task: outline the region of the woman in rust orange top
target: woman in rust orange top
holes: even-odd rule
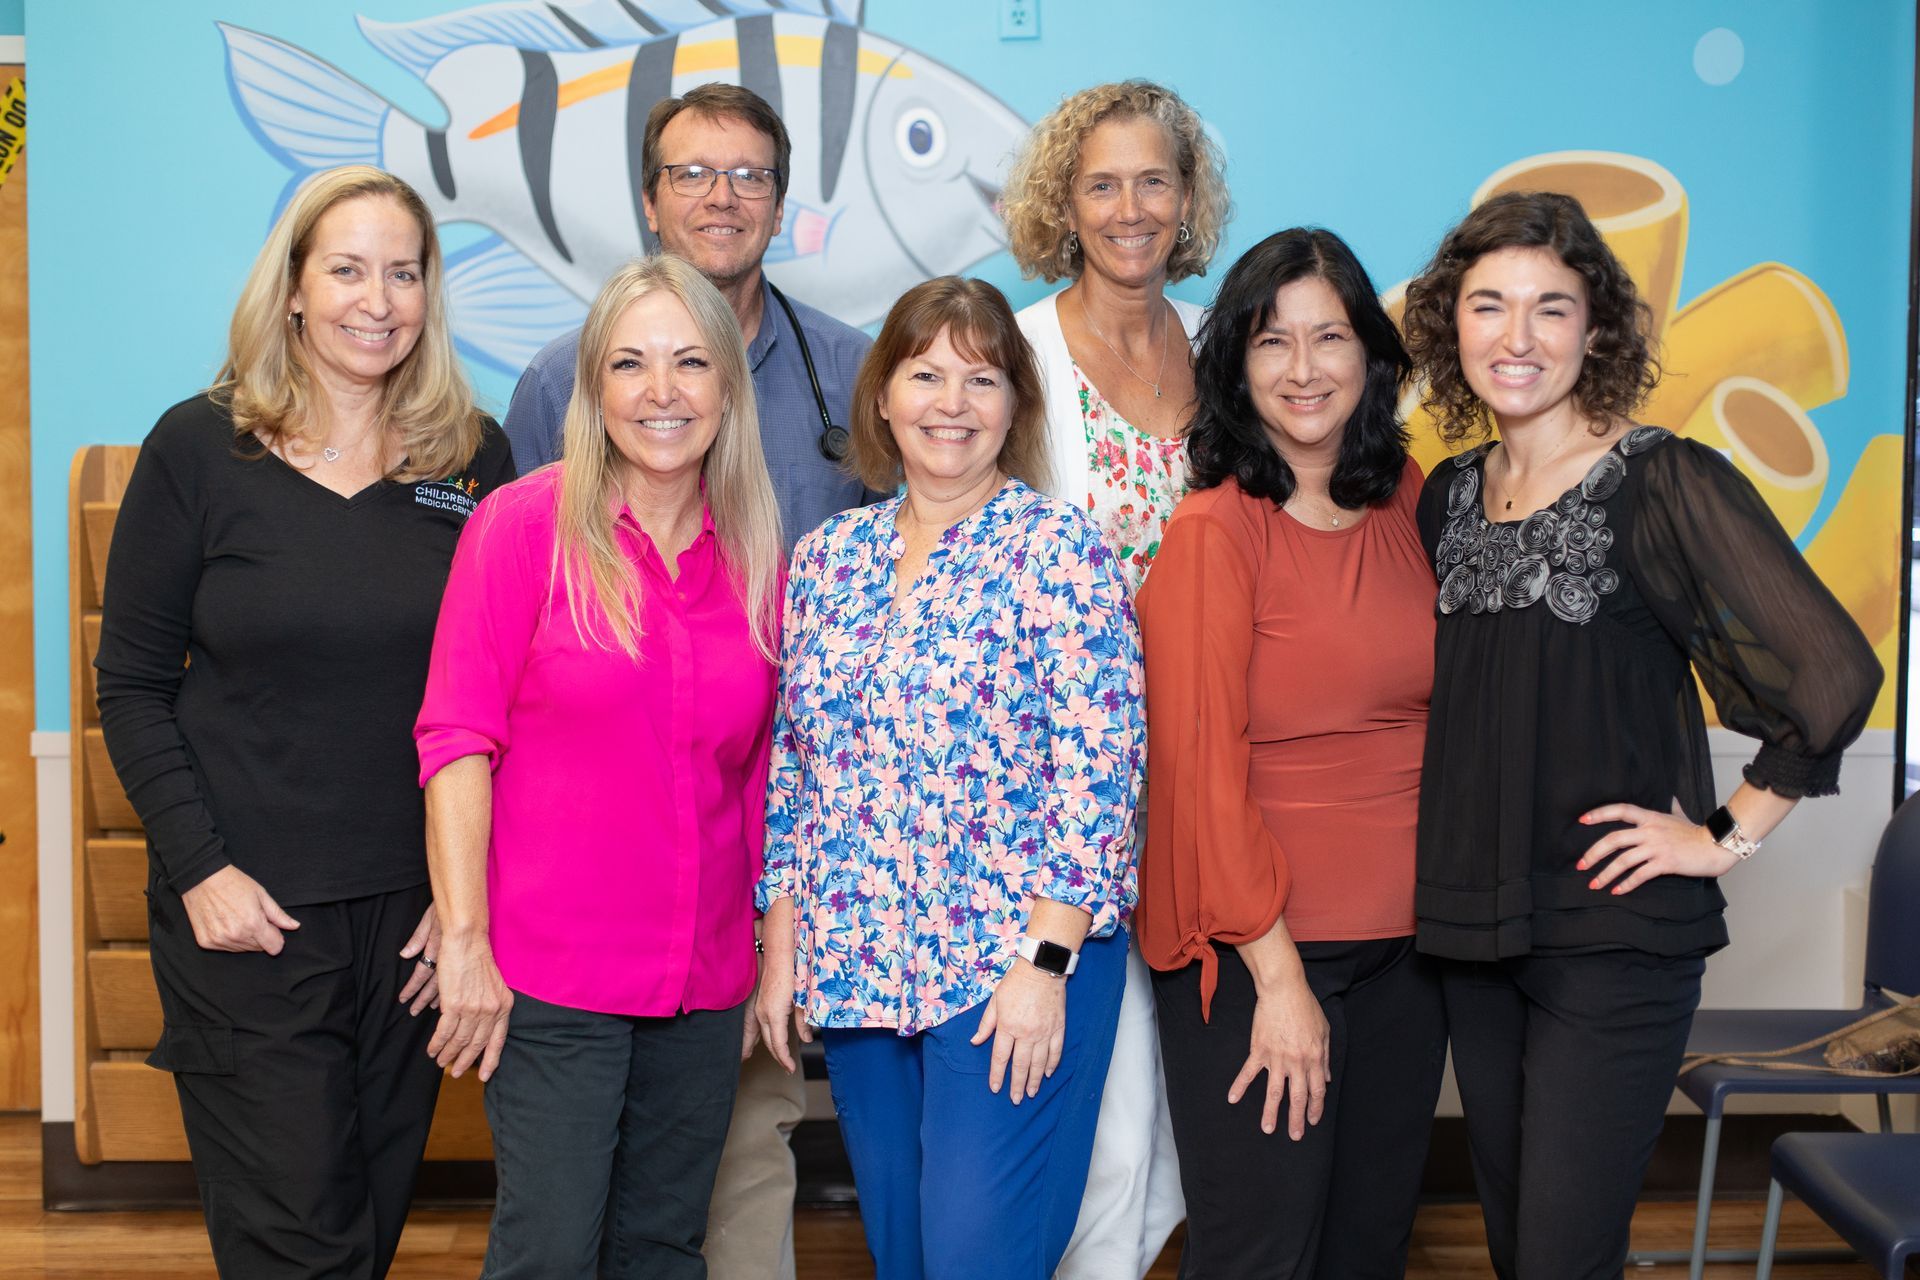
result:
[[[1183,1275],[1218,1277],[1400,1276],[1444,1059],[1444,1019],[1435,976],[1413,948],[1414,835],[1432,666],[1434,581],[1413,517],[1422,478],[1395,414],[1409,359],[1363,268],[1343,241],[1323,229],[1292,229],[1265,239],[1230,269],[1201,338],[1189,448],[1194,490],[1176,510],[1138,604],[1148,670],[1148,835],[1137,918],[1141,952],[1153,968],[1162,1048],[1189,1220]]]

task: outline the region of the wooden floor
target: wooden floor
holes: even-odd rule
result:
[[[47,1213],[40,1208],[39,1123],[36,1115],[0,1115],[0,1277],[57,1277],[61,1280],[138,1277],[166,1280],[203,1280],[214,1275],[202,1225],[197,1213]],[[392,1275],[394,1280],[469,1280],[477,1274],[488,1228],[485,1211],[421,1211],[409,1222]],[[1425,1206],[1416,1224],[1408,1280],[1435,1280],[1489,1276],[1477,1205]],[[868,1280],[872,1275],[856,1216],[810,1210],[796,1223],[799,1280]],[[1681,1249],[1691,1241],[1691,1203],[1643,1203],[1634,1223],[1636,1248]],[[1716,1208],[1714,1244],[1750,1248],[1759,1240],[1763,1204],[1745,1200],[1725,1202]],[[1834,1236],[1796,1204],[1791,1204],[1782,1233],[1782,1247],[1837,1244]],[[1780,1280],[1872,1280],[1873,1270],[1861,1264],[1782,1266],[1775,1268]],[[1173,1280],[1177,1273],[1177,1239],[1151,1273],[1151,1280]],[[1667,1280],[1685,1275],[1685,1265],[1633,1270],[1634,1279]],[[1752,1266],[1708,1266],[1709,1280],[1752,1276]]]

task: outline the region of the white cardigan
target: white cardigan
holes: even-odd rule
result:
[[[1073,364],[1059,318],[1056,302],[1065,288],[1022,309],[1015,318],[1034,350],[1045,387],[1049,457],[1053,474],[1052,495],[1079,506],[1086,502],[1091,480],[1085,432],[1072,372]],[[1169,298],[1191,344],[1204,315],[1203,307]]]

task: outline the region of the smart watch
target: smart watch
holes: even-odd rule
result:
[[[1751,857],[1760,847],[1760,842],[1747,837],[1733,814],[1723,805],[1707,817],[1705,825],[1710,835],[1718,845],[1734,853],[1743,861]]]
[[[1057,943],[1026,936],[1019,941],[1016,950],[1019,957],[1026,960],[1041,972],[1049,976],[1063,979],[1071,975],[1077,967],[1079,956],[1077,952]]]

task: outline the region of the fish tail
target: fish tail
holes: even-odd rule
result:
[[[226,44],[229,87],[241,117],[263,147],[295,171],[296,182],[309,172],[355,162],[383,167],[382,132],[393,107],[374,92],[308,52],[268,36],[225,23],[216,23]]]

